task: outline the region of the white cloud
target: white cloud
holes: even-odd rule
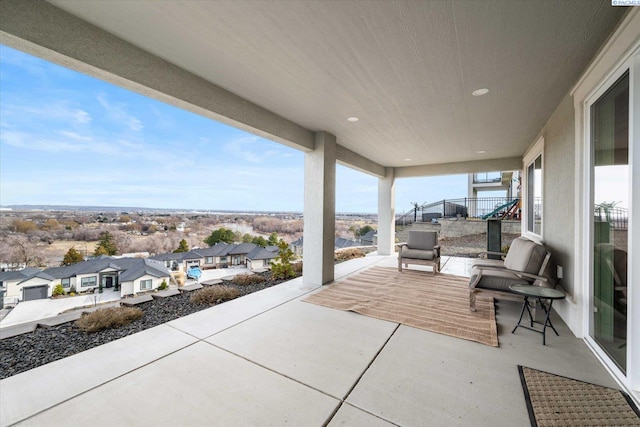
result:
[[[131,130],[136,132],[141,131],[144,127],[142,121],[127,112],[126,104],[122,103],[112,103],[107,100],[107,96],[105,94],[101,94],[96,97],[101,106],[105,109],[109,118],[123,126],[127,127]]]

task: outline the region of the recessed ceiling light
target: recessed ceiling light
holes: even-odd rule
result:
[[[486,88],[482,88],[474,91],[472,93],[473,96],[481,96],[487,94],[489,91],[490,90]]]
[[[409,158],[405,158],[404,161],[410,161],[413,159]]]
[[[483,154],[487,152],[484,150],[480,150],[475,153],[479,154]]]
[[[348,116],[347,121],[351,122],[355,122],[359,121],[359,118],[354,116],[350,117],[349,118]]]

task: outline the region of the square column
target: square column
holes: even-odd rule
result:
[[[305,284],[316,285],[321,285],[334,281],[335,216],[336,159],[336,136],[325,132],[317,132],[315,136],[315,150],[305,153],[304,188],[304,201],[303,280]]]
[[[393,168],[386,168],[386,177],[378,179],[378,212],[377,251],[379,255],[391,255],[395,253],[395,172]]]

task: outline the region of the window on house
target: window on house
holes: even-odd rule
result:
[[[148,280],[141,280],[140,283],[140,289],[143,290],[150,290],[152,287],[152,280],[150,279],[146,279]]]
[[[61,283],[64,288],[69,288],[70,286],[70,278],[63,278],[62,280],[61,278]]]
[[[95,287],[97,283],[97,276],[91,276],[89,277],[83,277],[81,280],[81,287]]]
[[[205,262],[207,264],[212,264],[213,262],[213,257],[206,257]]]
[[[544,142],[541,138],[534,146],[530,153],[525,158],[525,165],[526,169],[525,178],[526,183],[525,187],[524,212],[526,229],[526,233],[542,237],[543,211],[543,196],[542,192],[543,184],[543,154]]]

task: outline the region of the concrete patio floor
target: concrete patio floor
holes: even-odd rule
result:
[[[552,319],[560,335],[548,334],[546,347],[541,344],[541,335],[525,330],[510,334],[521,308],[517,302],[497,302],[497,317],[500,346],[496,348],[368,317],[301,302],[302,297],[318,288],[305,285],[300,278],[226,303],[0,381],[0,425],[44,425],[208,425],[383,426],[446,425],[511,426],[530,425],[517,369],[518,364],[615,388],[616,384],[581,339],[576,339],[556,315]],[[336,265],[336,281],[374,265],[395,267],[397,262],[395,257],[370,256]],[[468,260],[451,258],[443,266],[443,272],[464,275],[468,270]]]

